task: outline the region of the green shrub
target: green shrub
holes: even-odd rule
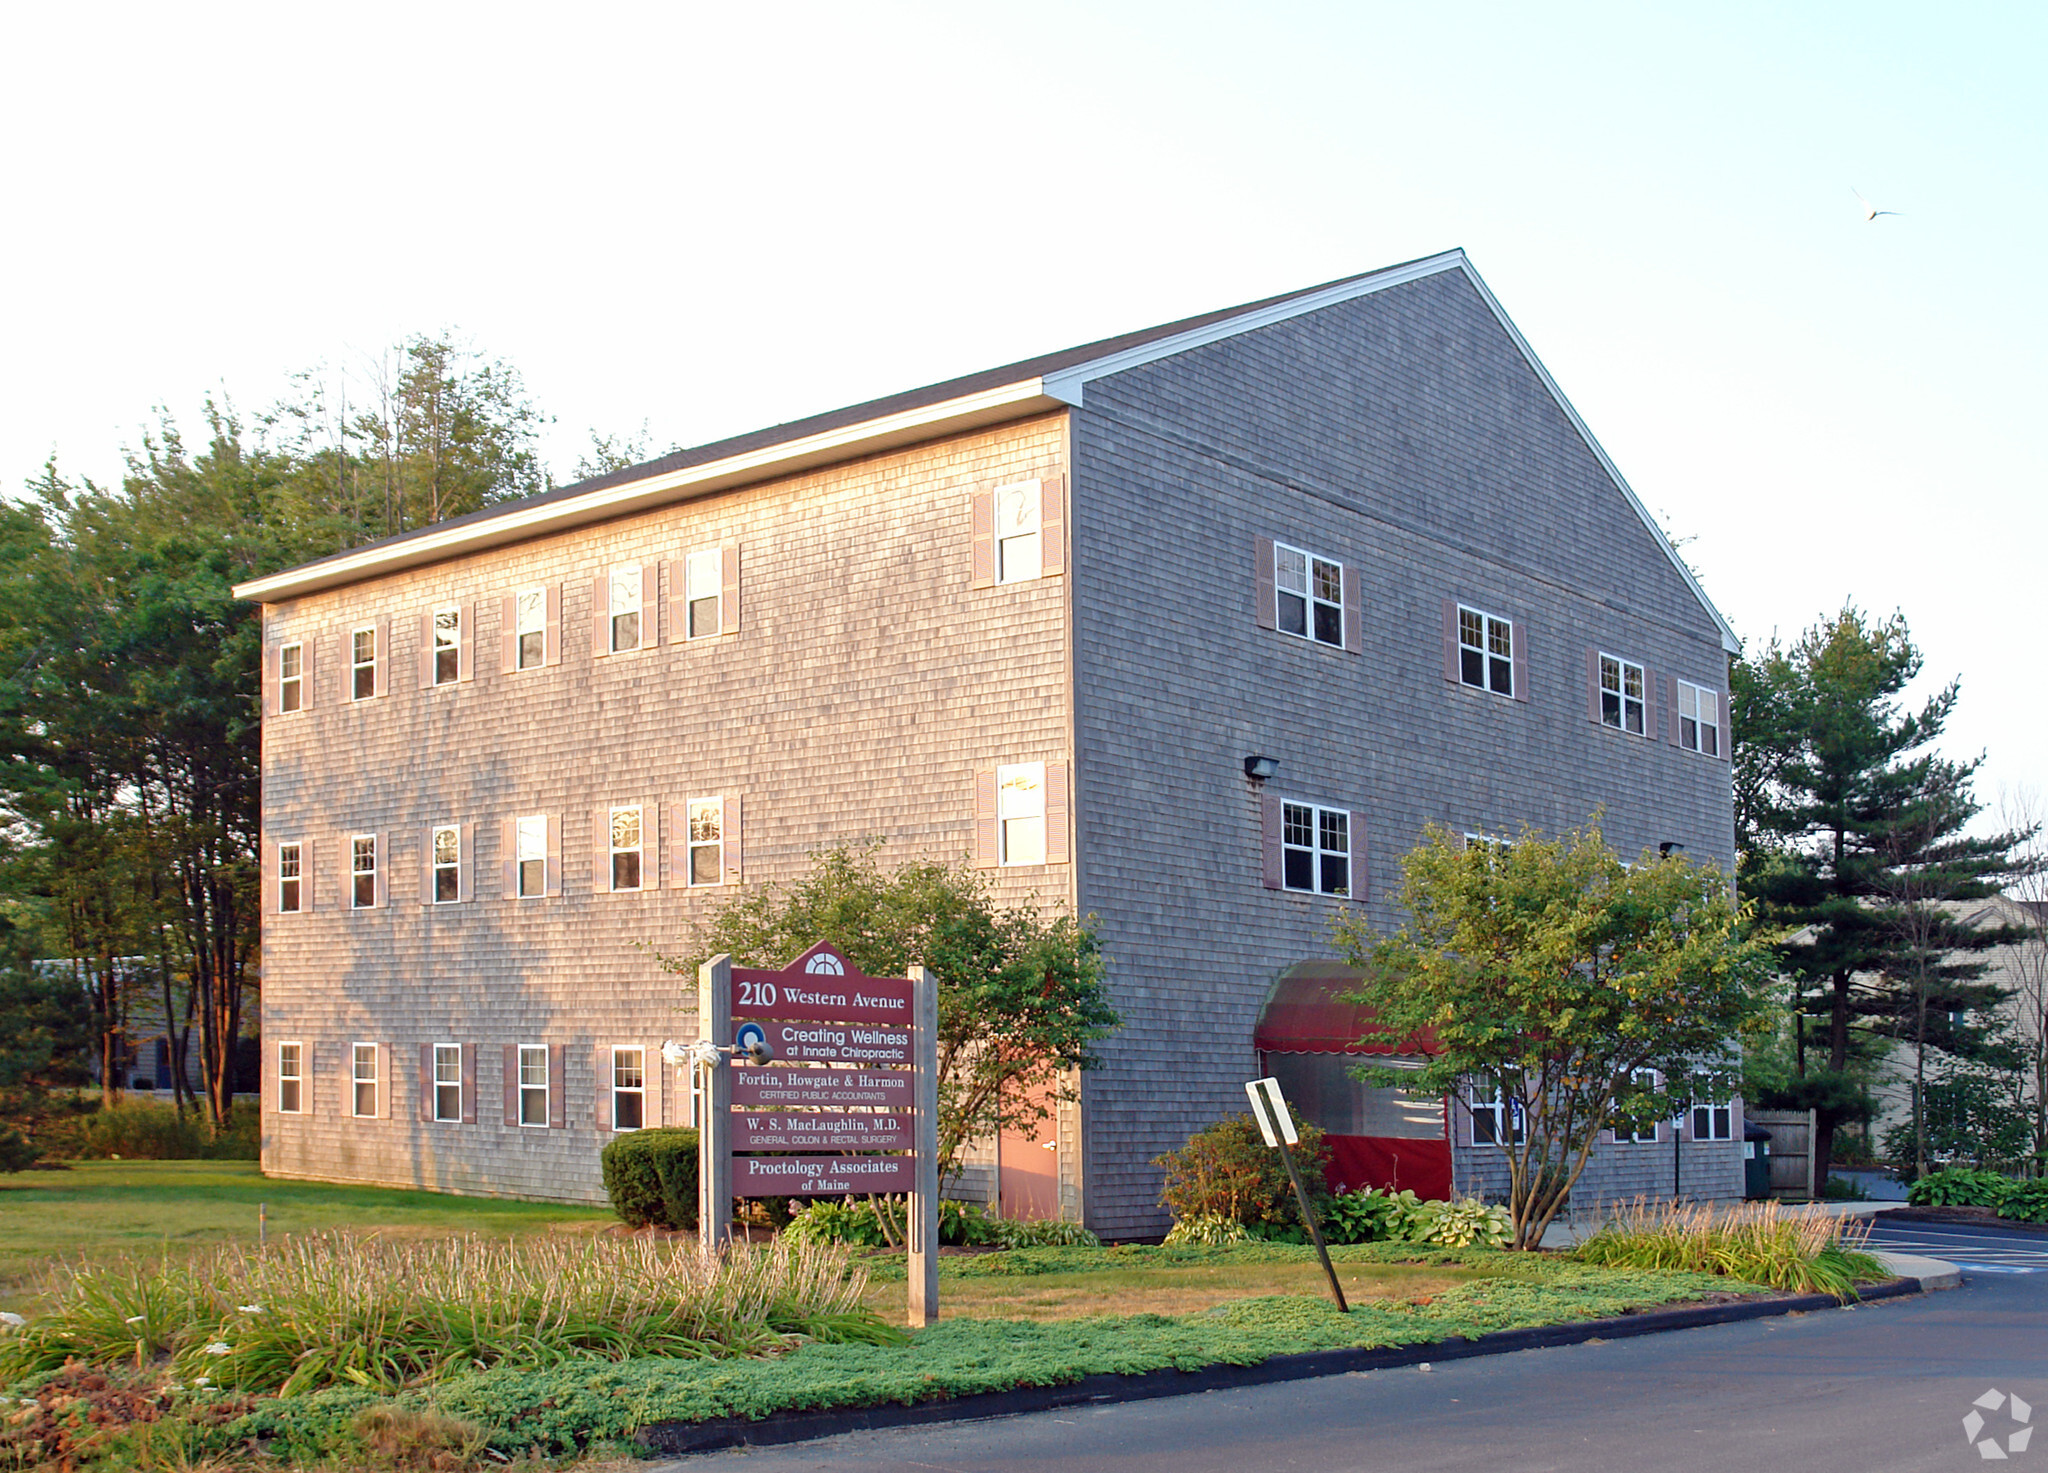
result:
[[[1301,1213],[1278,1149],[1266,1147],[1258,1126],[1249,1114],[1236,1114],[1194,1134],[1182,1149],[1156,1157],[1152,1164],[1165,1170],[1159,1201],[1179,1220],[1204,1216],[1224,1218],[1255,1230],[1264,1227],[1301,1227]],[[1319,1217],[1329,1196],[1323,1180],[1327,1154],[1321,1129],[1296,1120],[1300,1143],[1293,1148],[1296,1164]]]
[[[1101,1247],[1100,1240],[1095,1234],[1080,1224],[1058,1219],[991,1219],[988,1224],[990,1241],[1007,1250],[1040,1247]]]
[[[1176,1221],[1164,1239],[1165,1246],[1225,1246],[1253,1241],[1252,1235],[1245,1225],[1231,1218],[1215,1214],[1195,1214]]]
[[[1962,1167],[1953,1167],[1932,1173],[1913,1182],[1908,1192],[1909,1204],[1926,1206],[1967,1206],[2000,1208],[2016,1182],[1994,1171]]]
[[[16,1173],[27,1169],[39,1158],[39,1151],[26,1137],[12,1129],[0,1128],[0,1173]]]
[[[1998,1210],[1999,1216],[2009,1220],[2048,1224],[2048,1179],[2011,1183]]]
[[[259,1158],[260,1122],[258,1109],[246,1104],[231,1115],[227,1128],[217,1131],[199,1108],[180,1111],[168,1103],[130,1098],[109,1109],[87,1102],[83,1108],[45,1116],[32,1139],[43,1154],[55,1159],[183,1160],[254,1160]]]
[[[942,1244],[965,1246],[987,1244],[995,1241],[993,1226],[981,1204],[951,1199],[942,1199],[939,1205],[939,1237]]]
[[[696,1228],[699,1132],[690,1128],[651,1128],[620,1134],[604,1147],[601,1156],[603,1180],[613,1210],[628,1227]]]
[[[871,1201],[819,1199],[801,1205],[792,1212],[790,1224],[778,1233],[778,1240],[786,1240],[794,1244],[832,1244],[856,1247],[883,1247],[889,1244],[890,1236],[885,1234],[876,1204]],[[897,1242],[902,1242],[902,1233],[899,1227],[893,1235]]]
[[[1857,1181],[1852,1178],[1829,1175],[1822,1192],[1823,1201],[1870,1201],[1869,1192]]]
[[[1430,1209],[1423,1217],[1417,1241],[1452,1247],[1505,1247],[1512,1238],[1512,1219],[1505,1207],[1486,1204],[1470,1197],[1454,1201],[1423,1204]]]
[[[1321,1224],[1326,1241],[1333,1244],[1350,1244],[1380,1241],[1391,1237],[1390,1225],[1396,1206],[1386,1193],[1376,1188],[1337,1192],[1322,1211]]]

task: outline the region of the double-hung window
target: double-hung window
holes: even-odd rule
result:
[[[1612,1130],[1614,1140],[1618,1143],[1654,1144],[1659,1140],[1659,1122],[1647,1113],[1647,1105],[1638,1105],[1617,1113]],[[1632,1081],[1639,1090],[1654,1091],[1658,1085],[1656,1071],[1648,1069],[1637,1069],[1632,1072]]]
[[[544,814],[517,818],[514,828],[515,842],[516,892],[521,899],[547,895],[549,850],[548,835],[548,819]]]
[[[377,625],[358,627],[350,632],[351,659],[351,699],[359,701],[372,698],[377,694],[378,632]]]
[[[1732,1124],[1732,1104],[1727,1102],[1695,1103],[1691,1109],[1691,1135],[1695,1141],[1727,1141],[1733,1139]]]
[[[461,1044],[438,1044],[433,1045],[433,1105],[435,1121],[460,1123],[463,1119],[463,1077]]]
[[[609,814],[610,889],[614,891],[634,891],[642,888],[643,866],[643,810],[640,806],[612,807]]]
[[[1679,679],[1676,683],[1677,699],[1678,743],[1682,748],[1712,756],[1720,756],[1719,694]]]
[[[548,1051],[546,1045],[519,1045],[517,1053],[518,1125],[545,1128],[549,1125],[550,1102],[550,1077]]]
[[[278,1045],[277,1060],[277,1109],[282,1113],[303,1113],[303,1045],[298,1042],[282,1042]]]
[[[1506,1145],[1520,1142],[1523,1138],[1523,1113],[1520,1101],[1505,1096],[1496,1088],[1490,1096],[1483,1097],[1475,1093],[1470,1101],[1471,1121],[1471,1139],[1473,1145]]]
[[[432,684],[437,686],[455,683],[461,678],[462,611],[459,606],[434,610],[431,621],[432,643]]]
[[[720,796],[689,799],[687,806],[687,873],[690,887],[722,884],[725,830],[724,800]]]
[[[1036,480],[998,487],[994,493],[995,513],[996,581],[1000,583],[1023,581],[1040,577],[1043,569],[1041,483]]]
[[[359,834],[351,837],[351,908],[374,908],[377,903],[378,879],[378,842],[375,834]]]
[[[695,639],[719,636],[723,631],[724,552],[722,548],[712,547],[689,552],[684,559],[686,639]]]
[[[1637,735],[1646,735],[1646,679],[1643,665],[1601,652],[1598,656],[1600,714],[1602,724]]]
[[[1469,606],[1460,605],[1456,608],[1458,669],[1460,681],[1465,685],[1510,697],[1514,697],[1514,633],[1512,621]]]
[[[1352,888],[1350,814],[1347,810],[1284,801],[1281,806],[1282,882],[1284,889],[1348,897]]]
[[[547,630],[547,591],[543,586],[519,590],[513,597],[515,646],[513,654],[513,665],[516,670],[538,669],[545,663]]]
[[[644,1122],[645,1087],[644,1050],[639,1047],[616,1046],[612,1049],[611,1112],[611,1129],[623,1131],[640,1129]]]
[[[379,1113],[378,1091],[379,1087],[378,1044],[357,1042],[352,1047],[353,1114],[359,1118],[375,1118]]]
[[[282,646],[279,652],[279,712],[292,713],[304,709],[304,646],[302,642],[293,642]]]
[[[1045,763],[1010,764],[997,768],[997,811],[1001,865],[1043,865],[1046,861]]]
[[[640,649],[642,641],[643,594],[641,564],[633,563],[614,566],[609,572],[609,648],[612,654]]]
[[[277,883],[278,887],[277,910],[282,913],[296,913],[303,909],[302,847],[300,843],[279,843],[277,847]]]
[[[435,826],[431,832],[432,898],[435,904],[457,902],[461,897],[461,829],[454,825]]]
[[[1275,617],[1278,631],[1341,649],[1344,645],[1343,572],[1341,564],[1297,548],[1275,542],[1274,547]]]

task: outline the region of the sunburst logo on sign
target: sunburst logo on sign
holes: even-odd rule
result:
[[[1983,1460],[2004,1460],[2027,1449],[2031,1438],[2031,1405],[2016,1395],[2008,1395],[1993,1388],[1976,1398],[1969,1413],[1962,1420],[1967,1438]],[[2002,1443],[1986,1415],[2002,1412],[2014,1428]]]

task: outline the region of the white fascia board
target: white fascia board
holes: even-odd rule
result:
[[[447,528],[235,585],[236,598],[276,602],[441,560],[637,512],[954,433],[1066,408],[1065,403],[1034,378],[687,468]]]

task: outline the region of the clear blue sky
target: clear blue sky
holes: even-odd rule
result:
[[[517,365],[557,423],[545,449],[565,475],[593,427],[691,444],[982,366],[1462,245],[1650,507],[1663,514],[1725,613],[1752,642],[1797,631],[1846,600],[1907,615],[1935,674],[1964,681],[1947,750],[1991,755],[1980,795],[2047,782],[2048,681],[2019,640],[2044,541],[2043,184],[2048,7],[1868,5],[858,5],[35,7],[11,15],[0,100],[6,209],[0,480],[17,487],[53,450],[68,469],[106,479],[159,402],[190,422],[210,386],[260,407],[296,368],[347,361],[414,331],[452,326]],[[1850,186],[1901,217],[1863,220]]]

